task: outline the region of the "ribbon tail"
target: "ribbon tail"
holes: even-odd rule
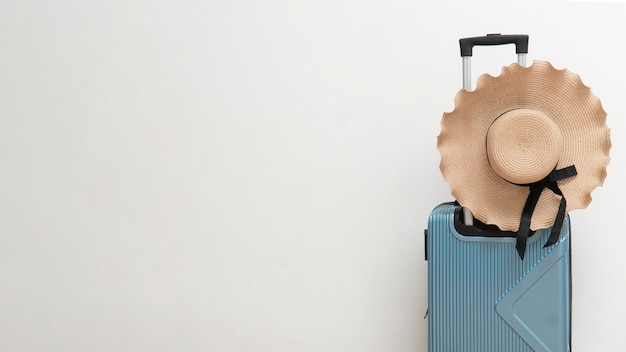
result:
[[[577,175],[577,171],[574,165],[560,169],[554,170],[544,179],[538,182],[528,185],[530,189],[530,193],[524,206],[520,222],[517,238],[516,249],[522,261],[525,255],[527,240],[530,233],[530,225],[532,216],[540,196],[544,188],[548,188],[561,198],[557,214],[549,237],[544,247],[548,247],[558,242],[565,217],[566,203],[565,198],[556,181],[562,180]]]
[[[529,195],[524,206],[517,235],[516,246],[518,254],[522,260],[524,259],[527,243],[528,238],[530,233],[530,227],[532,215],[536,206],[543,189],[543,187],[539,187],[531,186]]]
[[[544,248],[554,245],[558,242],[565,217],[566,199],[561,195],[561,199],[555,221],[552,228],[551,233],[547,241],[544,246]],[[560,194],[560,189],[559,192]]]
[[[521,260],[525,259],[524,258],[527,244],[527,240],[529,235],[529,227],[519,231],[518,230],[516,244],[516,249]]]

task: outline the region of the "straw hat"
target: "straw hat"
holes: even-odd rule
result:
[[[455,109],[443,115],[438,143],[441,159],[440,169],[454,196],[460,204],[470,209],[478,219],[485,223],[497,225],[501,230],[518,231],[520,226],[528,226],[533,230],[552,227],[562,206],[562,216],[570,210],[584,208],[590,203],[592,190],[604,182],[611,144],[609,130],[606,125],[606,114],[599,99],[582,82],[579,76],[567,70],[557,70],[548,62],[536,61],[529,67],[513,64],[503,68],[501,75],[496,77],[485,74],[479,77],[475,91],[460,90],[455,97]],[[523,213],[529,217],[526,225],[521,221]],[[530,203],[536,203],[530,213],[524,208],[533,207]]]

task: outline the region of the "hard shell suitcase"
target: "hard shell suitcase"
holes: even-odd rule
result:
[[[524,351],[549,352],[559,352],[570,351],[571,301],[570,226],[568,216],[564,222],[559,241],[546,249],[542,246],[550,235],[550,229],[539,230],[529,237],[525,259],[520,261],[515,248],[515,233],[502,231],[475,221],[473,226],[463,225],[461,207],[450,202],[435,208],[429,217],[426,248],[428,264],[428,302],[429,352],[520,352]]]
[[[551,229],[538,230],[528,238],[525,258],[521,261],[515,249],[516,232],[502,231],[492,225],[486,225],[473,218],[470,212],[455,203],[445,203],[436,207],[429,217],[425,248],[428,262],[428,340],[429,352],[520,352],[524,351],[551,352],[571,351],[571,289],[570,224],[568,215],[563,223],[559,239],[556,244],[544,248],[544,244],[550,235]],[[463,58],[463,87],[471,91],[470,74],[470,61],[473,45],[515,44],[519,63],[525,66],[528,36],[511,36],[490,35],[483,37],[461,39],[461,54]]]

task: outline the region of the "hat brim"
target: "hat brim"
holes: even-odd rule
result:
[[[529,192],[529,187],[511,183],[497,175],[492,169],[487,156],[485,142],[489,127],[499,116],[514,109],[531,109],[540,111],[550,117],[558,126],[563,136],[564,146],[556,169],[574,165],[579,173],[574,177],[559,181],[559,186],[567,202],[566,212],[586,207],[591,201],[591,191],[604,183],[611,145],[609,129],[606,125],[606,114],[600,101],[582,81],[578,75],[567,70],[557,70],[549,62],[536,61],[528,68],[515,63],[503,68],[500,76],[480,75],[475,91],[460,90],[455,97],[455,109],[443,115],[437,146],[441,154],[440,169],[454,196],[460,204],[469,208],[478,219],[488,224],[496,224],[501,230],[517,231],[522,211]],[[547,189],[542,193],[531,220],[531,229],[549,228],[553,224],[561,198]]]

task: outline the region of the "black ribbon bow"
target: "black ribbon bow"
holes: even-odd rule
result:
[[[561,180],[577,175],[576,167],[573,165],[560,169],[554,170],[542,180],[527,185],[530,189],[530,193],[524,206],[517,235],[516,250],[523,261],[525,253],[527,242],[530,232],[530,226],[532,215],[542,192],[546,187],[556,194],[561,197],[558,211],[549,237],[543,248],[548,247],[554,244],[558,241],[563,223],[565,218],[566,200],[558,186],[557,181]]]

